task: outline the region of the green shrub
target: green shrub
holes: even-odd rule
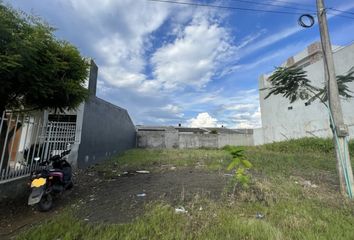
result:
[[[239,184],[243,187],[248,187],[250,180],[250,176],[247,172],[248,169],[252,168],[252,164],[246,159],[245,154],[243,148],[234,146],[227,145],[222,149],[230,153],[232,157],[232,161],[230,163],[227,168],[228,171],[234,170],[235,172],[233,177],[234,185]]]

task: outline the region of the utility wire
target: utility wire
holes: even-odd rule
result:
[[[338,12],[343,13],[354,15],[354,12],[353,12],[342,10],[337,9],[333,8],[327,8],[327,9]]]
[[[155,2],[168,3],[184,5],[197,6],[206,7],[223,9],[234,10],[252,11],[255,12],[264,12],[282,14],[297,15],[300,13],[286,11],[266,10],[257,9],[251,8],[247,8],[228,6],[216,5],[200,3],[186,2],[182,2],[170,0],[146,0],[148,1]]]
[[[348,11],[340,10],[332,8],[326,8],[327,12],[328,15],[332,15],[344,18],[353,19],[354,19],[354,13]],[[340,13],[348,14],[353,14],[352,16],[344,15]],[[339,13],[331,13],[328,11],[332,11],[339,12]]]
[[[293,2],[282,0],[275,0],[271,1],[267,1],[270,2],[275,2],[284,3],[290,5],[302,6],[309,7],[316,7],[316,5],[312,4],[299,3]]]
[[[227,1],[238,2],[249,3],[251,4],[268,6],[272,6],[280,8],[284,8],[296,10],[305,11],[310,11],[308,12],[313,13],[317,10],[314,9],[304,8],[293,7],[289,6],[283,6],[275,4],[269,3],[263,3],[246,0],[229,0]],[[333,8],[326,8],[329,10],[338,12],[348,14],[354,15],[354,12],[344,11],[345,10],[340,10]],[[353,16],[337,15],[336,16],[352,19],[354,19]],[[283,2],[287,2],[285,1],[280,1]],[[333,14],[329,13],[332,15],[335,15]]]
[[[296,10],[307,11],[316,11],[315,9],[303,8],[289,6],[285,6],[276,4],[269,2],[258,2],[247,0],[229,0],[227,1],[240,2],[249,3],[251,4],[268,6],[272,6],[280,8],[284,8]],[[314,5],[306,4],[298,4],[293,2],[283,1],[278,1],[274,0],[273,2],[287,3],[287,5],[292,4],[307,6],[310,6],[314,8],[316,7]],[[327,8],[327,9],[338,12],[347,14],[354,15],[354,12],[347,11],[334,8]]]
[[[331,13],[326,13],[329,15],[333,15],[339,17],[350,19],[353,19],[354,21],[354,17],[353,17],[342,15]]]
[[[278,4],[271,3],[257,2],[246,0],[230,0],[228,1],[239,2],[248,3],[258,5],[271,6],[279,8],[284,8],[296,10],[307,11],[311,11],[315,12],[317,10],[313,9],[305,8],[300,8],[288,6],[276,5]]]
[[[239,10],[243,11],[260,12],[274,13],[279,14],[298,15],[301,13],[297,12],[284,11],[270,10],[265,10],[252,8],[248,8],[229,6],[217,5],[201,3],[188,2],[184,2],[171,0],[148,0],[146,1],[155,2],[166,3],[184,5],[204,7],[215,8],[223,9],[228,10]],[[350,19],[354,19],[353,17],[345,16],[338,14],[333,14],[333,13],[329,15],[336,15],[336,16]],[[317,15],[313,11],[312,15]],[[243,0],[241,1],[245,1],[247,0]],[[240,1],[242,0],[237,0]]]

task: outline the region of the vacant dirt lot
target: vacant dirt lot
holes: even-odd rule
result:
[[[91,222],[98,222],[121,223],[128,222],[144,213],[144,205],[152,201],[165,201],[176,207],[181,206],[186,202],[196,196],[207,197],[215,200],[221,197],[225,188],[227,180],[223,174],[212,172],[190,167],[163,171],[157,173],[141,174],[133,174],[133,170],[128,174],[108,179],[95,171],[90,170],[78,172],[76,176],[75,186],[72,190],[67,192],[57,200],[54,209],[48,213],[42,213],[33,208],[26,206],[26,199],[22,199],[16,202],[4,204],[1,207],[0,228],[0,239],[10,238],[19,230],[30,226],[51,217],[69,206],[75,209],[75,212],[80,219]]]

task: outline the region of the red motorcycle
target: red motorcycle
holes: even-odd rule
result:
[[[72,176],[72,169],[70,163],[66,161],[65,156],[69,154],[71,150],[67,150],[58,155],[55,155],[49,158],[50,159],[39,164],[42,166],[45,166],[45,168],[41,170],[34,172],[31,177],[31,187],[32,191],[28,199],[28,205],[32,206],[37,204],[40,211],[49,211],[53,206],[53,199],[62,193],[66,190],[73,187]],[[41,158],[35,158],[34,161],[39,161]]]

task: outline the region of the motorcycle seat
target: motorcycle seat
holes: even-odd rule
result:
[[[51,169],[48,171],[53,172],[63,172],[63,170],[61,169]]]

